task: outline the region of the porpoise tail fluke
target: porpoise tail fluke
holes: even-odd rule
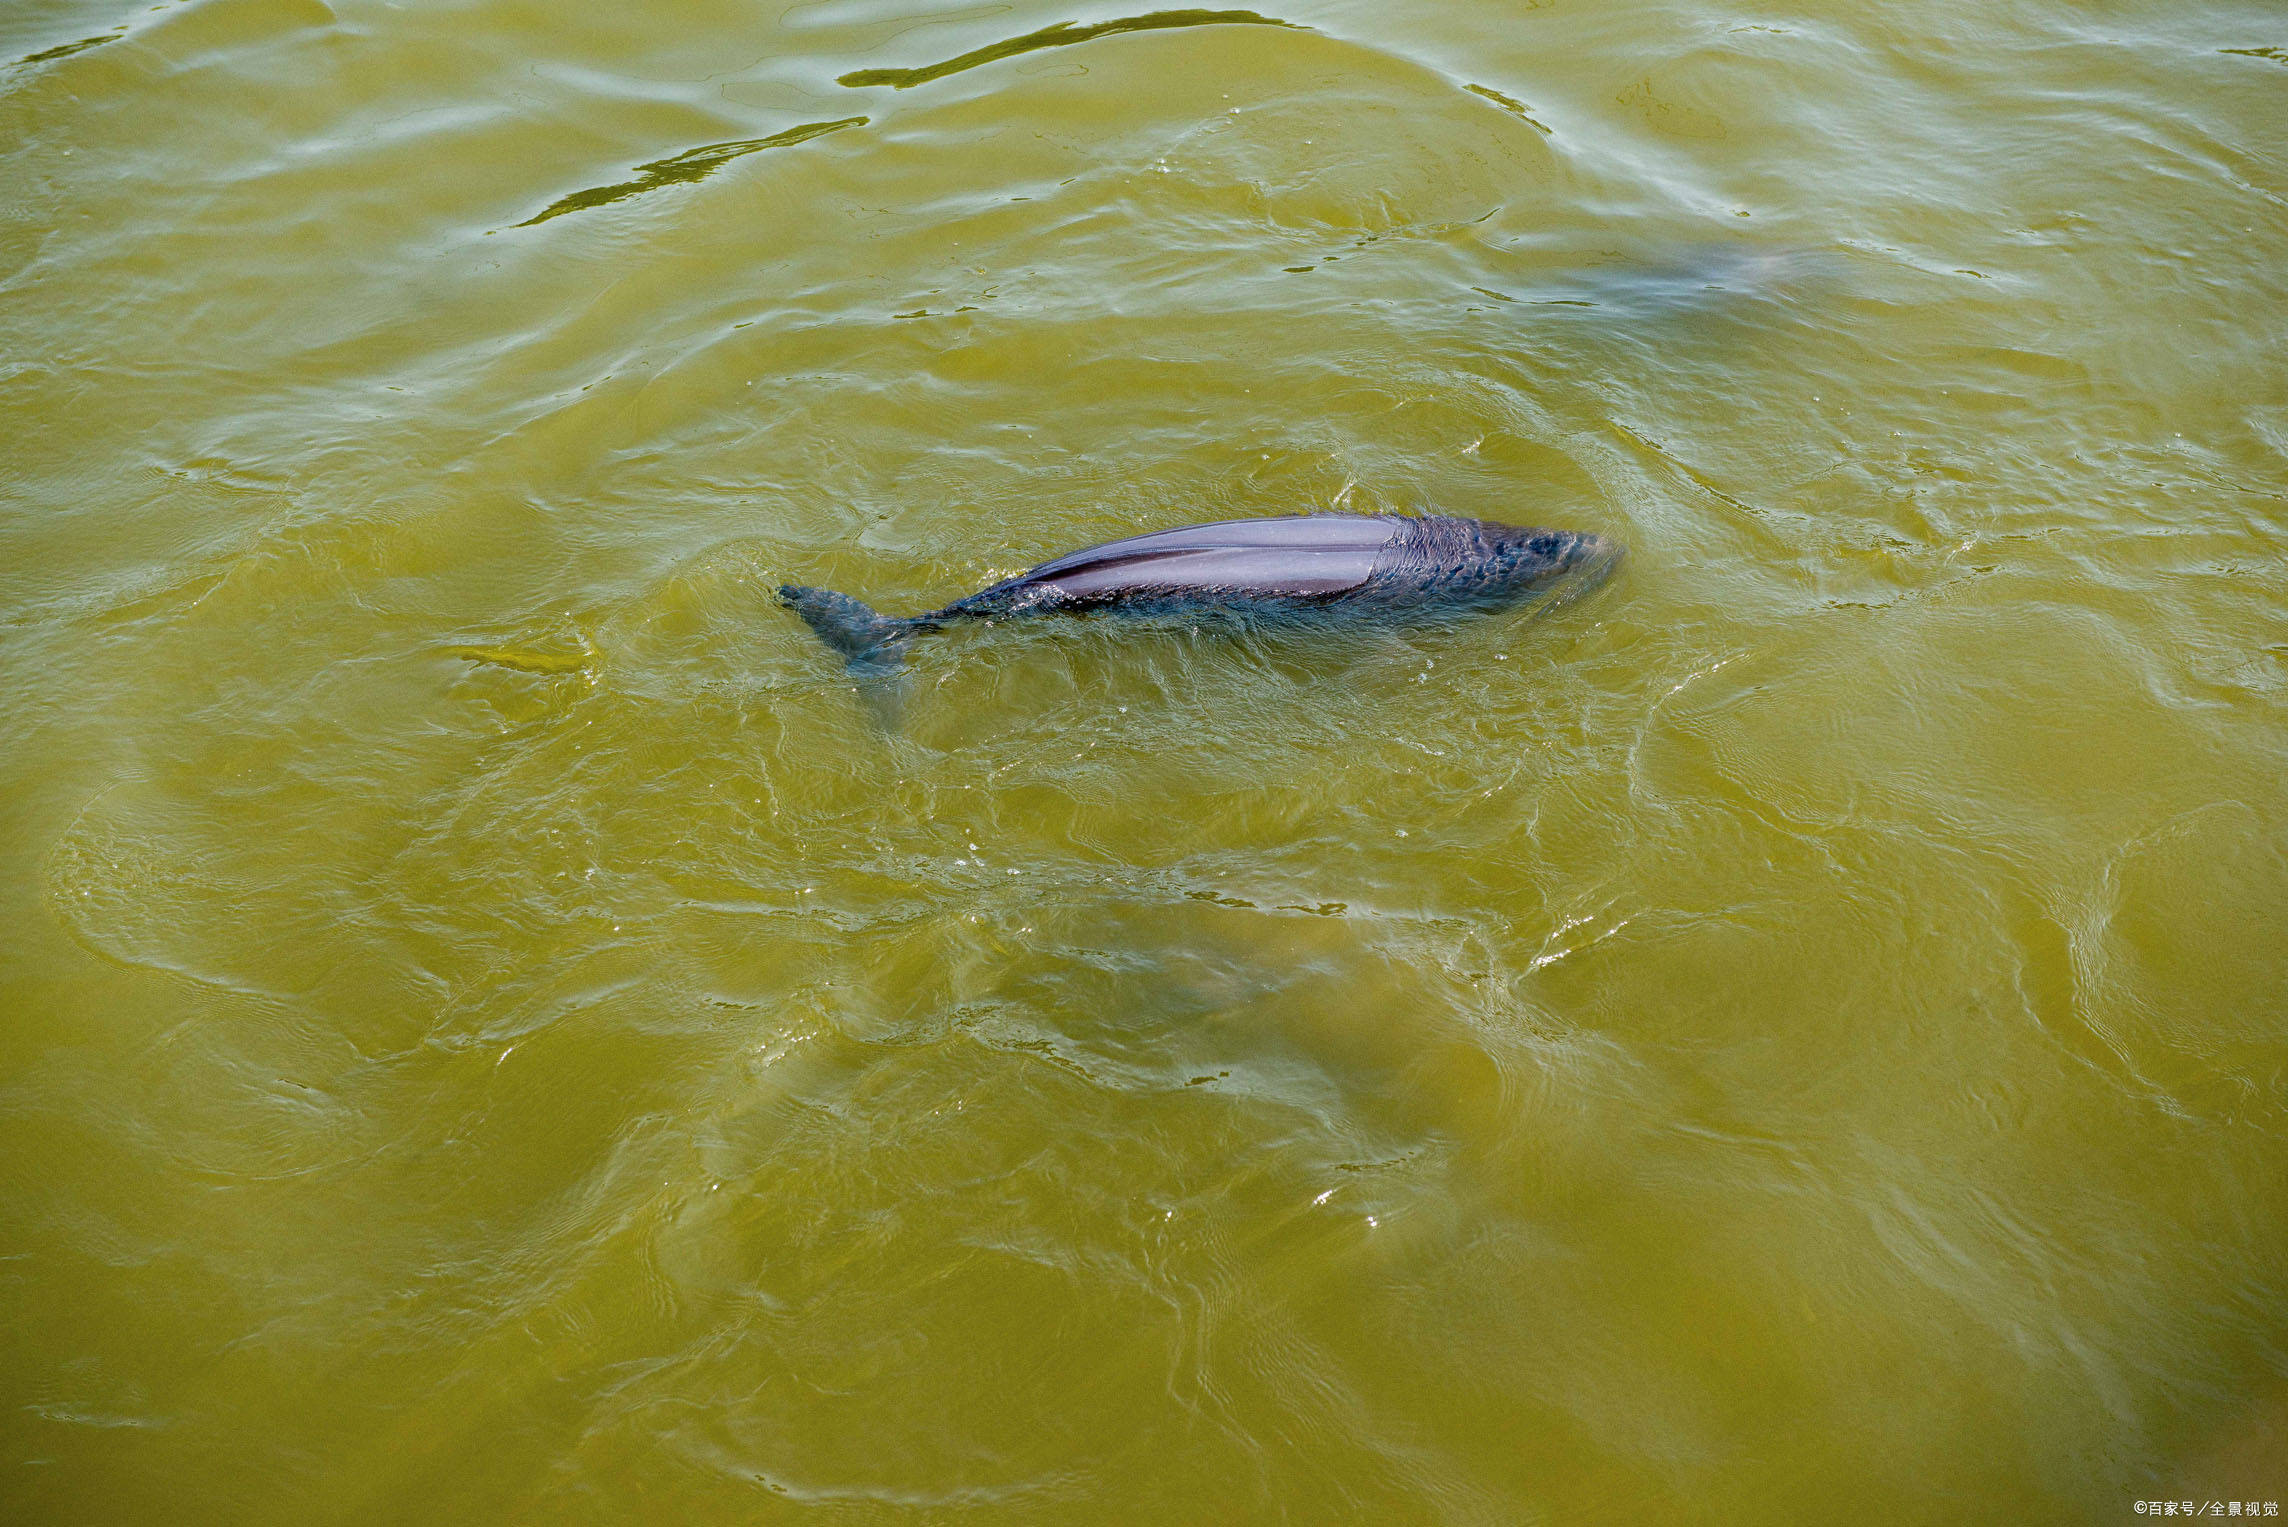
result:
[[[779,602],[795,611],[827,645],[842,655],[853,672],[861,674],[885,674],[895,671],[902,663],[906,641],[917,631],[930,628],[930,621],[884,616],[857,599],[832,590],[789,585],[778,588]]]

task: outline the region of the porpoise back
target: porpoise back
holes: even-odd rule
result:
[[[1377,561],[1406,525],[1400,517],[1323,514],[1234,520],[1188,526],[1110,542],[1069,553],[958,603],[956,609],[1011,588],[1053,589],[1075,599],[1096,603],[1135,592],[1192,589],[1252,592],[1266,598],[1321,598],[1359,587],[1373,574]]]

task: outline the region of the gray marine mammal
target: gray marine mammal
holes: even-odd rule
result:
[[[886,617],[846,593],[783,585],[778,596],[860,674],[895,670],[911,638],[961,620],[1093,612],[1132,615],[1226,614],[1270,618],[1311,613],[1385,620],[1493,608],[1520,602],[1563,583],[1591,584],[1618,563],[1622,549],[1605,536],[1437,515],[1361,515],[1328,513],[1212,522],[1145,534],[1073,551],[923,615]]]

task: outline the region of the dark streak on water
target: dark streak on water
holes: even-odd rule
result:
[[[110,32],[55,46],[24,56],[16,62],[19,67],[35,65],[64,58],[118,39],[125,35],[126,28],[122,27]]]
[[[666,186],[698,182],[731,160],[758,151],[796,145],[836,131],[865,124],[868,119],[860,116],[799,125],[768,137],[707,145],[661,160],[638,165],[636,178],[569,194],[514,227],[529,227],[569,213],[609,204]]]
[[[1301,30],[1295,24],[1243,10],[1184,9],[1164,11],[1084,25],[1060,23],[964,53],[935,64],[912,68],[875,68],[858,70],[839,76],[838,83],[852,88],[884,86],[902,90],[994,62],[1038,50],[1079,44],[1109,36],[1178,28],[1224,25],[1259,25]]]
[[[1465,90],[1483,97],[1545,134],[1549,134],[1552,130],[1532,116],[1525,104],[1493,88],[1481,84],[1472,83],[1462,86]]]

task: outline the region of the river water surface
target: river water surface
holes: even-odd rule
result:
[[[2148,1497],[2288,1501],[2288,16],[2274,3],[1301,0],[1274,14],[1015,4],[15,0],[0,30],[0,1498],[10,1522],[2117,1522]],[[1417,508],[1608,533],[1631,550],[1610,584],[1546,617],[1314,639],[1084,623],[962,631],[918,645],[897,710],[862,698],[770,590],[795,580],[919,610],[1077,545],[1217,516]]]

